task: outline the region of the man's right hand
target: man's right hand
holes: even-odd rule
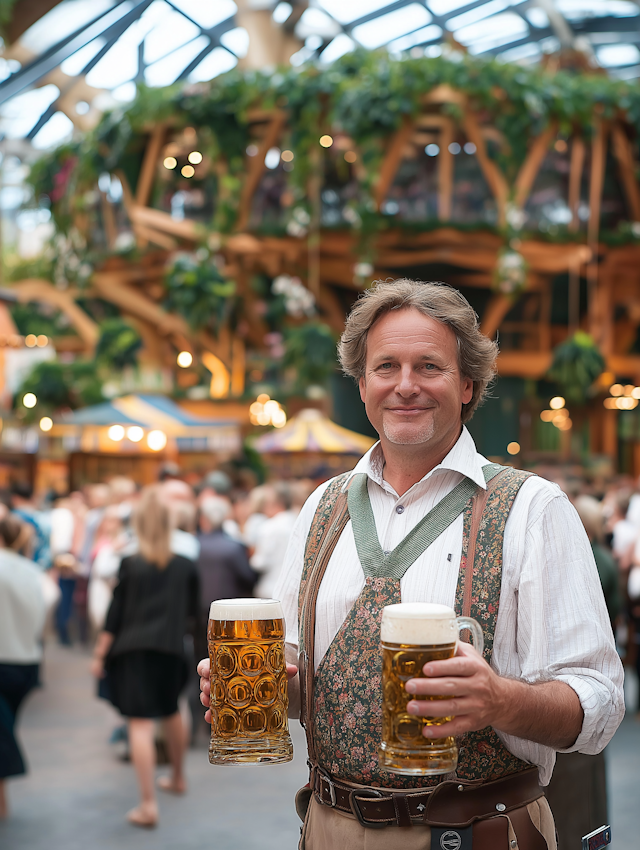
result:
[[[201,660],[197,666],[197,671],[200,677],[200,702],[208,708],[204,716],[207,723],[211,724],[210,697],[210,660],[207,658]],[[286,670],[289,681],[296,676],[298,672],[298,666],[286,663]]]

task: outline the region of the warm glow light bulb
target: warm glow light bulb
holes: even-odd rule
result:
[[[53,426],[53,420],[49,417],[44,417],[39,421],[39,426],[42,431],[47,432],[51,430]]]
[[[521,448],[519,443],[515,441],[511,441],[507,446],[507,451],[509,455],[515,455],[519,453]]]
[[[33,393],[26,393],[23,397],[22,402],[24,407],[30,409],[34,408],[37,403],[37,396]]]
[[[160,451],[165,448],[167,441],[166,434],[160,430],[151,430],[147,437],[147,446],[153,451]]]
[[[144,431],[142,427],[138,426],[132,426],[127,429],[126,435],[128,439],[132,442],[136,443],[141,441],[144,436]]]
[[[194,176],[195,170],[192,165],[185,165],[181,170],[182,176],[186,178],[190,178]]]
[[[37,336],[36,341],[36,345],[39,347],[43,347],[47,346],[49,341],[47,336],[43,334],[41,334]]]
[[[25,345],[28,347],[35,347],[37,344],[37,338],[35,334],[27,334],[25,337]]]
[[[333,144],[333,139],[330,135],[326,134],[320,138],[319,142],[322,147],[327,148],[331,147]]]
[[[559,396],[551,399],[549,403],[550,409],[557,410],[563,408],[565,405],[565,399]]]
[[[183,368],[187,368],[192,365],[193,359],[193,355],[188,351],[181,351],[177,357],[177,363],[179,367]]]
[[[192,151],[188,156],[188,161],[194,165],[201,163],[203,159],[202,153],[198,151]]]
[[[108,436],[112,441],[117,442],[122,441],[125,435],[125,428],[121,425],[112,425],[108,430]]]
[[[171,170],[175,169],[177,165],[177,160],[174,156],[169,156],[164,159],[163,164],[166,169]]]

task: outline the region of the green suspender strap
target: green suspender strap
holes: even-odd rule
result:
[[[348,491],[348,506],[357,552],[366,577],[394,578],[400,580],[415,561],[457,518],[478,489],[473,481],[466,478],[447,495],[430,511],[421,520],[391,552],[385,554],[380,545],[368,492],[367,475],[361,472],[355,475]],[[482,467],[486,483],[493,479],[503,468],[495,463]]]

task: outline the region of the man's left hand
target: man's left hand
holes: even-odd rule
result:
[[[423,669],[426,678],[411,679],[406,684],[406,690],[417,697],[408,703],[407,710],[411,714],[423,717],[452,717],[452,720],[436,726],[425,726],[423,733],[426,738],[439,738],[458,735],[465,732],[478,730],[490,725],[499,727],[499,711],[504,705],[504,680],[499,677],[472,646],[461,642],[454,658],[426,663]],[[439,700],[423,700],[425,696],[446,697]]]

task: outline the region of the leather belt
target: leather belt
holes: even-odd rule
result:
[[[506,814],[543,796],[544,792],[538,781],[538,771],[536,767],[489,782],[471,782],[463,780],[444,781],[433,788],[413,791],[399,791],[350,784],[333,778],[320,766],[311,766],[310,785],[319,803],[355,816],[363,826],[373,828],[390,825],[409,826],[419,821],[430,826],[452,826],[465,827],[476,821]]]

